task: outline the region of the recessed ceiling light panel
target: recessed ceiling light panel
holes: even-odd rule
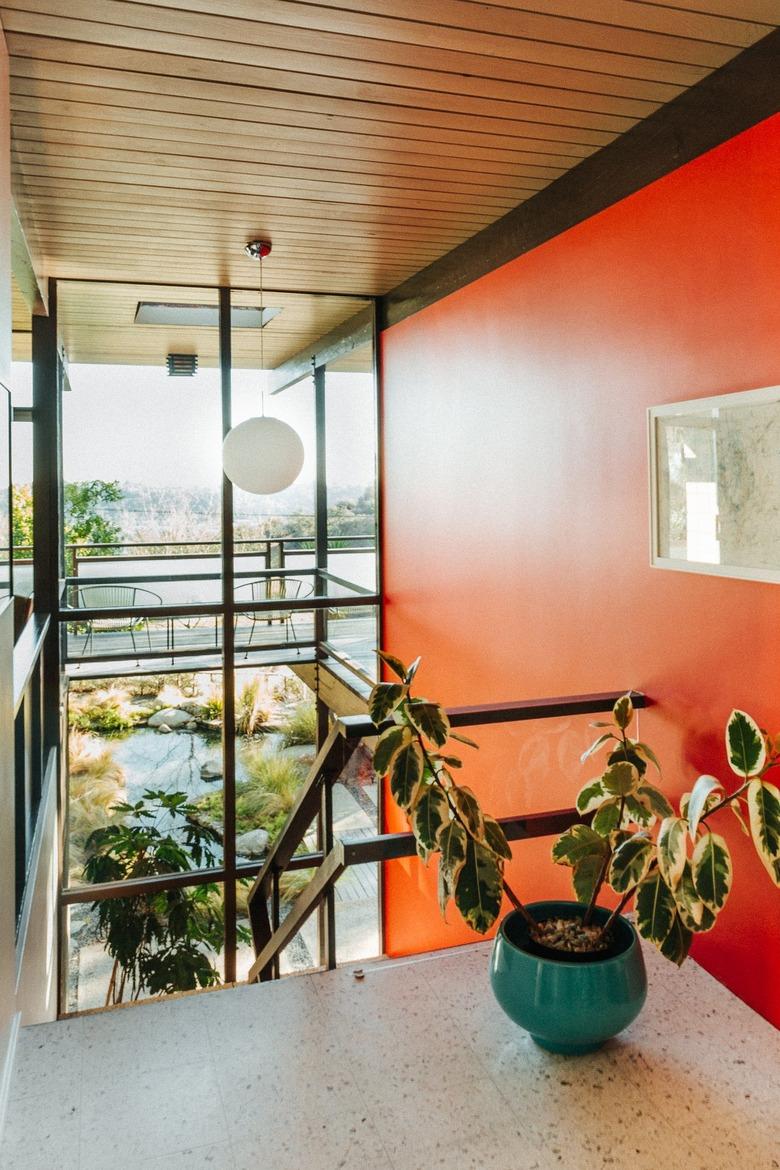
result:
[[[217,305],[178,304],[146,302],[138,302],[134,323],[141,325],[148,325],[219,328],[219,309]],[[231,309],[231,327],[235,329],[260,329],[281,312],[281,308],[267,307],[262,308],[234,306]]]

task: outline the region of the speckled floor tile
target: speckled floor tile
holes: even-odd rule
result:
[[[0,1152],[0,1166],[5,1170],[55,1170],[79,1170],[80,1108],[80,1084],[75,1084],[68,1090],[50,1091],[28,1094],[21,1098],[9,1102]]]
[[[366,965],[362,981],[347,970],[146,1006],[22,1031],[0,1163],[4,1170],[421,1170],[628,1170],[653,1170],[659,1165],[688,1170],[780,1170],[780,1110],[777,1105],[780,1034],[691,962],[678,972],[652,952],[647,954],[651,988],[646,1009],[630,1028],[595,1054],[573,1059],[546,1053],[502,1014],[491,994],[487,970],[488,944],[415,962]]]
[[[225,1140],[227,1136],[225,1117],[215,1073],[209,1065],[200,1068],[177,1063],[175,1047],[170,1047],[168,1069],[139,1073],[131,1066],[126,1067],[121,1077],[115,1078],[99,1089],[84,1090],[82,1108],[81,1170],[98,1170],[141,1161]]]
[[[373,1126],[365,1114],[358,1110],[348,1116],[322,1117],[316,1122],[291,1123],[289,1119],[278,1118],[277,1124],[266,1129],[261,1140],[248,1138],[234,1140],[233,1147],[236,1160],[236,1170],[258,1170],[258,1166],[266,1166],[275,1170],[395,1170]]]

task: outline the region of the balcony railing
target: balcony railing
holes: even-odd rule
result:
[[[65,551],[69,575],[63,580],[61,618],[66,624],[66,661],[139,662],[143,659],[208,659],[220,654],[226,609],[222,599],[221,547],[217,540],[69,545]],[[234,628],[237,654],[256,663],[289,655],[314,657],[316,648],[324,646],[368,678],[373,677],[376,640],[375,540],[369,535],[330,538],[328,570],[315,567],[313,540],[304,536],[236,541],[233,573],[234,593],[229,609]]]

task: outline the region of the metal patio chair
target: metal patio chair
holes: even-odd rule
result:
[[[77,604],[79,609],[132,608],[141,605],[162,605],[162,598],[157,594],[147,589],[123,585],[88,585],[77,588]],[[148,617],[124,614],[97,618],[86,619],[87,630],[81,655],[85,656],[92,647],[94,632],[115,633],[128,633],[131,638],[133,650],[137,656],[136,633],[145,628],[149,651],[152,652],[152,645]]]
[[[269,577],[247,583],[235,589],[236,605],[241,605],[240,593],[249,593],[249,597],[243,598],[247,602],[255,602],[277,600],[281,602],[306,598],[313,594],[314,588],[312,582],[290,577]],[[294,625],[293,610],[276,610],[251,612],[244,615],[251,623],[249,636],[244,657],[248,657],[256,625],[265,622],[268,626],[277,621],[285,625],[285,641],[289,643],[291,631],[293,642],[298,642]],[[238,615],[236,615],[235,629],[238,623]],[[300,652],[296,646],[296,653]]]

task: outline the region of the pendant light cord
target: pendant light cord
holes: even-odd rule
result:
[[[264,304],[263,281],[263,257],[261,252],[259,262],[260,266],[259,277],[260,305],[260,363],[261,385],[261,415],[265,418],[265,392],[264,369]]]

